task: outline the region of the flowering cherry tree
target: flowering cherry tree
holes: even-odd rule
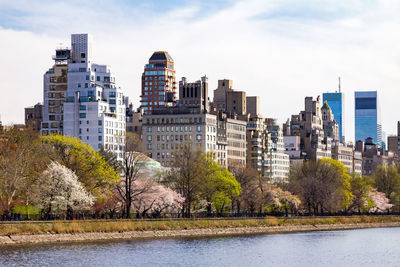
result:
[[[133,205],[137,213],[140,217],[144,217],[150,214],[157,217],[164,213],[177,213],[181,210],[184,200],[184,199],[181,195],[169,188],[155,182],[151,180],[138,180],[134,182],[136,187],[138,191],[141,188],[148,188],[145,192],[134,197],[133,201]]]
[[[78,180],[78,178],[74,172],[66,167],[56,162],[51,162],[48,167],[48,169],[43,172],[38,180],[35,190],[34,198],[37,206],[42,209],[47,217],[51,212],[60,211],[84,210],[93,205],[94,197],[89,194]]]
[[[384,195],[386,194],[382,192],[378,192],[376,189],[372,189],[368,194],[370,198],[373,202],[374,203],[372,209],[371,207],[370,212],[383,212],[389,210],[393,205],[389,203],[391,201]]]

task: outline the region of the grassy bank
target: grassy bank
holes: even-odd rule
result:
[[[28,223],[24,222],[20,223],[0,224],[0,235],[35,234],[50,234],[73,233],[108,232],[146,231],[153,230],[171,230],[194,229],[205,229],[228,228],[248,227],[277,226],[315,225],[342,224],[369,223],[377,223],[400,222],[400,216],[352,216],[350,217],[338,217],[316,218],[309,217],[305,218],[297,218],[293,219],[285,218],[266,217],[265,219],[237,219],[233,220],[229,219],[209,220],[205,219],[187,220],[173,220],[151,221],[130,220],[108,221],[62,221],[46,222]]]

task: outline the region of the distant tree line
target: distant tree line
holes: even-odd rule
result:
[[[323,159],[316,162],[309,161],[292,166],[289,175],[289,183],[276,185],[268,183],[257,171],[240,165],[224,168],[215,162],[213,154],[205,154],[200,149],[192,147],[190,143],[183,143],[173,154],[173,166],[154,175],[149,173],[147,165],[149,159],[143,153],[143,146],[139,137],[132,134],[125,136],[125,146],[121,154],[123,159],[119,161],[113,153],[103,150],[97,152],[77,138],[59,135],[41,137],[29,130],[13,129],[0,135],[0,209],[1,219],[39,219],[114,218],[189,217],[198,216],[261,216],[270,214],[287,216],[301,214],[313,215],[388,212],[399,211],[400,201],[400,184],[399,165],[379,166],[373,177],[366,177],[347,172],[344,165],[334,159]]]

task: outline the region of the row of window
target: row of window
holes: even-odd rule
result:
[[[192,126],[170,126],[157,126],[159,127],[155,127],[157,132],[174,132],[175,129],[175,132],[192,132]],[[196,130],[197,132],[201,132],[202,126],[196,126]],[[152,132],[152,127],[146,127],[146,132]]]
[[[145,91],[143,95],[151,95],[149,96],[153,95],[153,90],[154,91],[154,95],[165,95],[165,91],[164,87],[159,87],[159,90],[161,91],[155,91],[158,89],[154,88],[154,90],[151,89],[153,88],[149,88],[145,87],[144,91]],[[146,92],[148,91],[150,90],[150,92]]]
[[[154,83],[152,82],[145,82],[145,86],[161,85],[165,85],[165,82],[161,81],[163,82],[157,82],[159,83],[155,82]]]
[[[192,135],[157,135],[156,140],[159,141],[169,141],[173,142],[174,140],[177,141],[192,140]],[[197,141],[201,141],[202,137],[202,135],[197,133],[196,138]],[[148,135],[147,138],[146,138],[148,142],[151,142],[153,140],[152,135]]]
[[[164,81],[165,79],[165,77],[163,76],[158,76],[160,77],[154,76],[154,80],[156,81],[157,79],[161,81]],[[145,81],[149,80],[153,80],[153,77],[151,76],[148,77],[147,75],[145,78]]]
[[[190,117],[191,118],[170,118],[172,119],[166,118],[167,119],[161,118],[162,119],[158,118],[157,119],[153,118],[150,121],[149,117],[147,120],[147,124],[162,124],[167,123],[165,124],[190,123],[202,123],[202,119],[200,116],[199,118],[195,117],[194,118]]]

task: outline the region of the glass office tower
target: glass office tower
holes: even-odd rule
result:
[[[378,102],[377,91],[356,91],[355,94],[355,142],[359,140],[364,141],[369,137],[373,138],[374,142],[381,144],[382,140],[382,129],[380,117],[380,111]]]
[[[344,134],[344,98],[343,93],[339,92],[334,92],[336,93],[323,93],[323,103],[327,102],[331,109],[334,116],[334,120],[335,120],[339,127],[339,138],[340,142],[344,142],[345,141]]]

